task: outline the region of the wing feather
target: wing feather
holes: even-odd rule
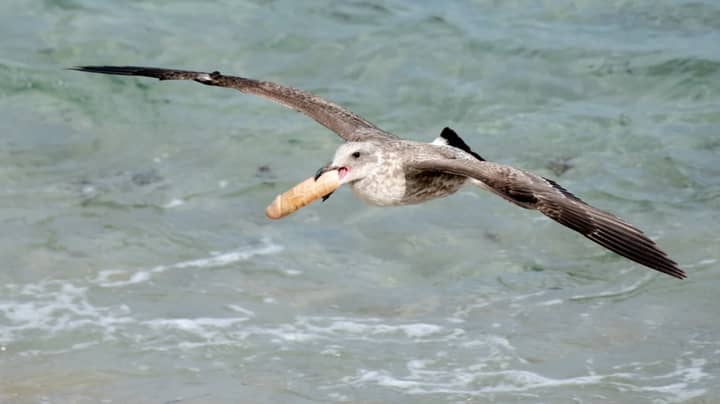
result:
[[[71,69],[86,72],[116,75],[139,76],[155,78],[161,80],[192,80],[206,85],[233,88],[242,92],[259,96],[306,114],[344,139],[350,141],[358,141],[370,138],[397,138],[383,131],[359,116],[335,104],[303,90],[267,81],[262,81],[241,77],[224,75],[218,72],[210,73],[180,70],[134,66],[79,66]]]
[[[489,162],[460,159],[432,159],[413,163],[414,168],[467,176],[481,182],[488,188],[510,202],[525,208],[537,210],[559,223],[579,233],[600,245],[620,255],[647,267],[680,279],[686,278],[686,273],[640,230],[612,214],[591,206],[553,181],[509,166]]]

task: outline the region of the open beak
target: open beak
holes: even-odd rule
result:
[[[329,163],[317,170],[314,178],[316,182],[324,173],[331,171],[337,170],[339,177],[341,181],[346,176],[349,171],[348,167],[341,167],[333,166],[332,163]],[[333,193],[335,191],[323,196],[322,199],[323,202],[327,200]]]
[[[329,163],[324,166],[318,169],[315,174],[314,178],[316,181],[326,172],[338,169],[338,168],[331,165],[333,163]]]
[[[344,177],[348,174],[349,170],[347,167],[339,166],[333,166],[331,162],[316,171],[315,177],[314,177],[316,181],[325,173],[333,170],[337,170],[339,175],[340,180],[342,181]]]

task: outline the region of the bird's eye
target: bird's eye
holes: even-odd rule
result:
[[[360,157],[360,153],[361,152],[357,151],[353,153],[352,152],[352,157],[357,159],[358,158]]]

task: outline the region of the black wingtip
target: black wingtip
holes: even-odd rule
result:
[[[136,66],[106,66],[76,66],[68,69],[83,72],[115,75],[148,77],[163,80],[193,80],[198,81],[204,84],[208,84],[207,82],[206,73],[184,70],[159,68]]]
[[[665,272],[665,273],[678,279],[683,280],[687,278],[687,274],[681,269],[676,265],[675,264],[672,270],[673,271]]]
[[[162,70],[160,69],[139,67],[135,66],[90,66],[87,65],[83,66],[75,66],[67,69],[72,70],[84,72],[105,74],[124,75],[137,75],[144,71],[153,70]]]
[[[68,67],[67,70],[74,70],[80,72],[93,73],[116,74],[129,74],[138,69],[131,69],[130,66],[74,66],[72,67]]]
[[[441,137],[446,138],[451,137],[453,136],[458,137],[457,133],[452,129],[448,127],[444,127],[442,131],[441,132]]]
[[[471,149],[457,133],[449,127],[445,127],[442,131],[440,135],[442,138],[446,140],[448,145],[458,148],[470,154],[480,161],[486,161],[480,155],[472,151]]]
[[[105,71],[100,71],[97,66],[75,66],[71,67],[65,68],[65,70],[76,71],[84,72],[97,73],[105,73]]]

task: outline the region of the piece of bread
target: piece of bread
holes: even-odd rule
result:
[[[341,186],[340,182],[338,170],[331,170],[326,172],[316,180],[313,176],[298,184],[289,190],[277,196],[273,201],[266,209],[266,216],[271,219],[279,219],[288,215],[322,197],[331,193]]]

